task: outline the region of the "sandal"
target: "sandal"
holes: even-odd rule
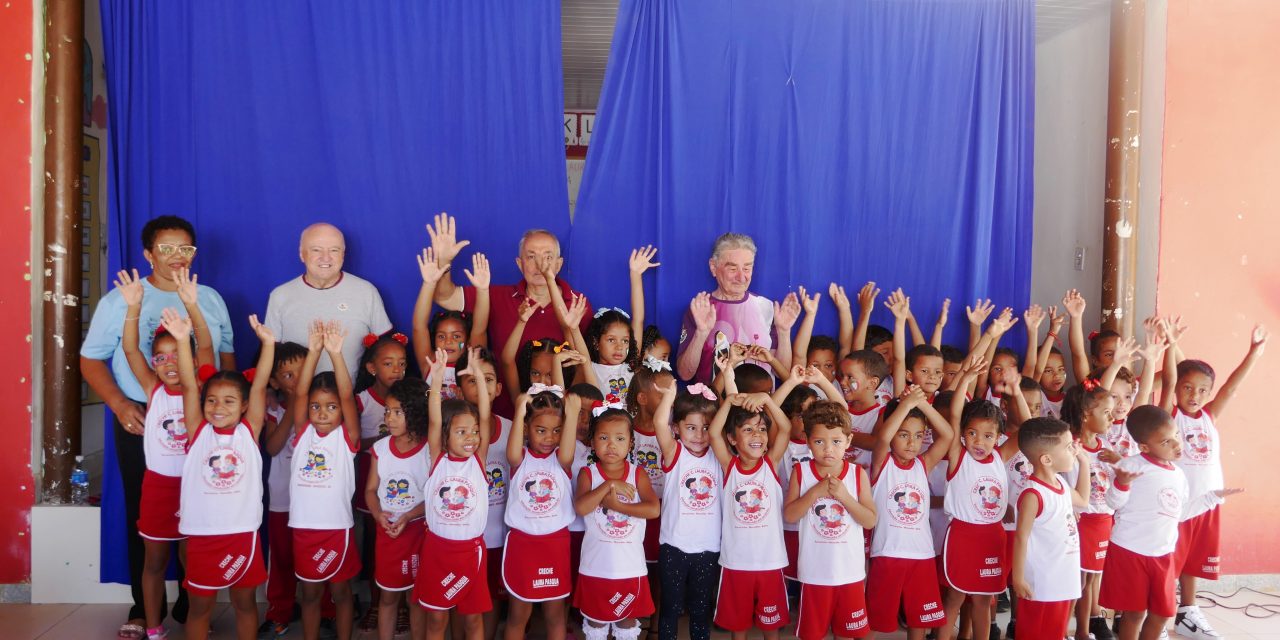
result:
[[[369,607],[361,618],[358,625],[359,630],[364,631],[376,631],[378,627],[379,613],[379,607],[375,605]]]
[[[410,630],[409,613],[408,608],[402,607],[398,609],[396,621],[395,630],[395,634],[402,634]]]
[[[117,634],[117,638],[129,640],[145,640],[147,637],[146,628],[142,625],[128,622],[120,626]]]

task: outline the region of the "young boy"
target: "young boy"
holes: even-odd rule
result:
[[[798,576],[802,584],[801,604],[796,633],[801,640],[821,640],[830,630],[839,638],[861,638],[869,633],[864,591],[865,565],[863,551],[863,529],[875,526],[876,515],[866,471],[844,460],[851,431],[847,409],[837,402],[818,401],[805,411],[803,421],[812,458],[809,462],[796,464],[792,472],[784,514],[785,521],[800,524],[800,556],[798,562]]]
[[[1187,475],[1191,504],[1183,511],[1174,563],[1180,577],[1181,593],[1175,628],[1180,635],[1195,638],[1215,638],[1220,636],[1210,626],[1195,602],[1197,578],[1217,579],[1219,572],[1219,508],[1225,496],[1238,493],[1238,489],[1225,490],[1218,431],[1216,424],[1257,360],[1263,353],[1268,336],[1266,329],[1260,325],[1253,330],[1249,349],[1240,365],[1235,369],[1213,399],[1209,399],[1215,380],[1214,368],[1200,360],[1185,360],[1173,366],[1175,345],[1171,343],[1166,355],[1165,372],[1176,367],[1177,378],[1172,393],[1166,392],[1162,398],[1162,408],[1170,409],[1186,454],[1175,463]]]
[[[854,463],[865,468],[869,467],[875,439],[873,430],[883,413],[883,405],[878,394],[881,383],[889,374],[889,366],[880,355],[870,350],[859,350],[849,354],[840,362],[841,385],[850,416],[851,432],[848,453]]]
[[[947,454],[953,433],[951,426],[927,401],[924,391],[913,385],[906,393],[890,414],[878,428],[872,455],[871,478],[878,525],[873,533],[870,568],[867,579],[868,609],[872,630],[890,634],[898,629],[899,602],[905,605],[909,640],[923,640],[927,629],[942,627],[946,619],[939,593],[934,547],[929,523],[930,497],[928,474]],[[936,445],[923,452],[926,424],[934,429]]]
[[[1017,436],[1019,447],[1034,469],[1017,501],[1017,526],[1012,556],[1012,584],[1019,601],[1019,633],[1026,638],[1061,638],[1065,636],[1071,615],[1071,601],[1080,596],[1080,544],[1074,509],[1087,506],[1091,479],[1088,473],[1078,473],[1074,488],[1069,486],[1057,475],[1076,469],[1088,469],[1089,459],[1074,446],[1068,425],[1060,420],[1049,418],[1033,418],[1020,426]]]

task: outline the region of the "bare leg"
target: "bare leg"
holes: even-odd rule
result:
[[[215,601],[215,596],[206,596],[190,594],[188,618],[185,628],[187,638],[193,640],[205,640],[208,636],[209,627],[213,608]]]
[[[971,595],[967,598],[972,604],[970,617],[973,640],[985,640],[989,637],[992,618],[993,595]]]
[[[486,629],[484,616],[480,614],[468,614],[462,616],[467,640],[483,640]]]
[[[426,619],[426,636],[427,640],[443,640],[445,636],[445,632],[448,625],[451,612],[431,609],[425,609]],[[420,605],[418,608],[423,609]]]
[[[542,603],[542,608],[545,625],[547,640],[564,640],[566,634],[567,612],[567,598]],[[510,616],[507,623],[510,624]]]
[[[943,598],[944,607],[946,615],[946,622],[938,631],[938,640],[950,640],[957,637],[958,633],[962,635],[965,629],[962,621],[959,630],[954,626],[959,617],[962,606],[966,601],[965,593],[952,589],[948,589]]]
[[[1096,603],[1095,596],[1100,574],[1092,573],[1082,573],[1082,584],[1081,597],[1077,600],[1075,608],[1076,631],[1075,636],[1076,640],[1089,640],[1089,625]]]
[[[303,637],[307,640],[314,640],[319,636],[320,613],[320,600],[323,594],[325,583],[317,582],[300,581],[301,585],[299,602],[303,632]]]
[[[528,622],[533,610],[533,604],[513,597],[509,602],[508,613],[504,634],[504,640],[522,640],[527,630]]]
[[[1179,577],[1180,591],[1180,606],[1191,606],[1196,604],[1195,596],[1197,589],[1197,577],[1192,575],[1184,574]]]
[[[381,590],[377,605],[379,609],[378,627],[377,631],[379,640],[392,640],[395,633],[396,619],[401,598],[402,592],[395,591]]]
[[[1139,637],[1142,640],[1157,640],[1169,621],[1169,618],[1158,616],[1149,613],[1143,623]]]
[[[240,640],[255,640],[257,636],[258,612],[255,595],[257,589],[251,588],[237,588],[233,587],[229,591],[230,600],[235,613],[237,636]]]
[[[339,640],[350,640],[354,621],[354,601],[352,595],[351,582],[349,580],[338,582],[330,582],[329,587],[334,600],[336,617],[335,623]],[[394,626],[395,616],[392,615],[392,622]]]
[[[1121,616],[1118,632],[1119,640],[1137,640],[1139,636],[1139,632],[1143,625],[1144,619],[1146,615],[1146,611],[1125,611],[1116,613]]]
[[[143,538],[144,556],[141,589],[143,594],[145,617],[145,625],[147,629],[158,627],[162,622],[161,612],[166,598],[165,585],[165,572],[169,563],[171,542],[163,542],[150,540]]]

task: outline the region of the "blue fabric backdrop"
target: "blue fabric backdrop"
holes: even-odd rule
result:
[[[420,282],[413,255],[429,242],[423,225],[442,209],[463,216],[460,231],[491,258],[496,282],[514,282],[516,244],[523,229],[539,225],[564,235],[569,225],[562,127],[563,105],[559,0],[443,2],[152,2],[144,0],[101,0],[110,107],[109,269],[144,266],[139,230],[149,217],[179,214],[196,224],[199,250],[194,270],[225,297],[237,327],[236,350],[243,367],[257,347],[245,316],[264,312],[269,289],[303,272],[297,253],[298,234],[310,221],[331,220],[347,233],[347,269],[379,285],[393,322],[406,333]],[[103,507],[103,580],[128,582],[123,547],[123,509],[109,428]]]
[[[753,235],[759,247],[753,290],[776,299],[801,284],[824,292],[824,312],[818,331],[834,332],[836,318],[825,292],[832,279],[842,283],[852,298],[863,281],[875,280],[884,290],[904,286],[927,336],[944,296],[954,299],[948,341],[964,344],[964,305],[980,295],[1020,310],[1027,304],[1031,274],[1034,0],[702,0],[622,0],[571,236],[568,265],[574,284],[596,295],[595,305],[626,304],[626,280],[626,251],[637,244],[656,243],[662,265],[647,282],[657,321],[674,344],[682,314],[695,292],[715,289],[706,267],[713,238],[729,229]],[[872,320],[891,326],[891,315],[881,307]]]

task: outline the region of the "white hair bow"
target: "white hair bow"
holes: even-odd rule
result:
[[[564,391],[562,387],[558,385],[545,385],[541,383],[532,383],[526,394],[531,397],[540,393],[551,393],[556,396],[563,399],[564,395]]]
[[[659,359],[651,355],[646,355],[642,364],[651,371],[656,373],[663,371],[671,372],[672,368],[670,363]]]
[[[610,311],[615,311],[628,320],[632,319],[629,314],[621,308],[613,307],[602,307],[596,311],[593,317],[598,320],[601,316]]]

